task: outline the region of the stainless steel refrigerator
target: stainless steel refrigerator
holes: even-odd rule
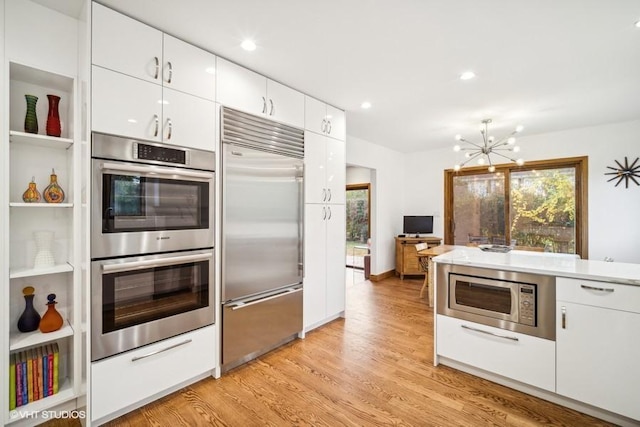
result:
[[[247,361],[292,339],[303,329],[303,258],[303,178],[304,134],[303,130],[276,123],[266,119],[223,107],[222,112],[222,299],[222,370],[227,370]]]

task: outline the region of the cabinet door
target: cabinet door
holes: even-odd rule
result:
[[[640,343],[636,338],[640,325],[640,314],[566,302],[558,300],[556,321],[557,329],[556,339],[557,351],[557,393],[634,419],[640,419],[640,406],[637,401],[640,394],[640,371],[636,366],[640,358]],[[563,307],[565,311],[565,328],[562,323],[562,311]]]
[[[326,282],[326,206],[318,204],[305,204],[304,247],[304,329],[307,330],[316,326],[326,318],[326,301],[327,297]]]
[[[326,227],[327,231],[326,235],[327,261],[326,272],[327,278],[326,282],[327,292],[327,317],[337,316],[345,311],[346,284],[345,278],[346,274],[346,209],[345,205],[330,205],[326,205],[327,213]]]
[[[309,96],[305,96],[305,129],[318,133],[323,134],[326,132],[327,120],[326,104]]]
[[[327,119],[329,123],[327,130],[327,134],[331,137],[345,142],[346,136],[346,119],[345,112],[327,104]]]
[[[325,203],[328,196],[326,184],[326,138],[322,135],[307,131],[305,134],[305,155],[304,159],[305,171],[304,184],[305,182],[305,203]]]
[[[346,169],[345,146],[344,142],[327,137],[325,138],[326,152],[326,185],[328,192],[328,196],[327,201],[336,204],[342,204],[346,203]]]
[[[211,151],[215,151],[215,119],[215,102],[207,100],[164,87],[163,96],[163,112],[162,133],[163,141],[171,144]]]
[[[163,71],[162,73],[164,86],[213,101],[215,101],[215,78],[216,59],[215,55],[166,34],[164,34],[164,53]]]
[[[269,117],[280,122],[292,125],[300,128],[304,128],[304,94],[274,81],[267,79],[267,90],[268,106],[267,113]]]
[[[257,115],[265,115],[267,111],[266,86],[266,78],[252,71],[217,57],[217,102],[223,105]]]
[[[161,83],[162,49],[163,38],[160,31],[112,10],[93,2],[92,41],[92,63],[116,71],[151,82]]]
[[[92,66],[92,130],[96,131],[149,140],[159,141],[161,140],[162,86],[137,79],[99,67]]]

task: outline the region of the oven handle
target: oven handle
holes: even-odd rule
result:
[[[147,260],[113,264],[108,264],[102,265],[103,272],[108,273],[120,272],[146,268],[164,266],[177,264],[195,261],[208,260],[212,259],[213,255],[212,253],[207,253],[203,254],[189,255],[183,256],[179,256],[163,259]]]
[[[519,338],[511,336],[500,335],[492,332],[474,328],[466,325],[461,325],[462,328],[477,332],[486,334],[500,338],[506,339],[514,341],[519,341]]]
[[[104,162],[99,165],[101,170],[108,170],[140,173],[144,175],[156,175],[173,176],[171,177],[179,176],[210,180],[214,178],[213,173],[207,172],[201,172],[186,170],[178,170],[172,169],[170,172],[165,170],[151,166],[140,166],[120,164]]]
[[[184,341],[179,343],[174,344],[163,349],[157,350],[149,353],[142,356],[137,356],[132,358],[131,361],[134,362],[153,356],[178,347],[184,345],[188,344],[192,342],[192,339],[188,339]]]

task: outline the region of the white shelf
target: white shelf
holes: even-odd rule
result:
[[[70,272],[74,270],[73,266],[68,263],[56,265],[48,268],[18,268],[10,270],[10,279],[29,277]]]
[[[31,145],[41,147],[61,149],[67,150],[73,143],[73,140],[68,138],[53,137],[46,135],[27,133],[19,131],[10,131],[10,142]]]
[[[76,398],[71,382],[67,378],[59,388],[58,393],[16,408],[9,412],[9,423],[18,421],[29,415],[51,408],[70,400]]]
[[[9,205],[10,207],[31,208],[69,208],[73,207],[73,203],[54,203],[38,202],[34,203],[16,202],[10,202]]]
[[[36,331],[25,333],[19,332],[11,334],[9,351],[15,351],[29,347],[51,342],[60,339],[74,335],[74,331],[66,319],[65,322],[60,330],[47,333],[43,333],[38,330]]]

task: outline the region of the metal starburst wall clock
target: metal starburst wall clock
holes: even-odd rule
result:
[[[636,185],[640,185],[640,182],[636,178],[640,178],[640,164],[638,164],[640,158],[636,158],[630,166],[626,156],[624,159],[624,166],[616,160],[614,160],[618,167],[607,166],[607,168],[612,170],[615,172],[608,172],[604,175],[615,175],[606,182],[610,182],[617,179],[617,181],[615,184],[616,188],[624,179],[625,183],[625,188],[628,188],[629,184],[629,180],[633,181]]]

